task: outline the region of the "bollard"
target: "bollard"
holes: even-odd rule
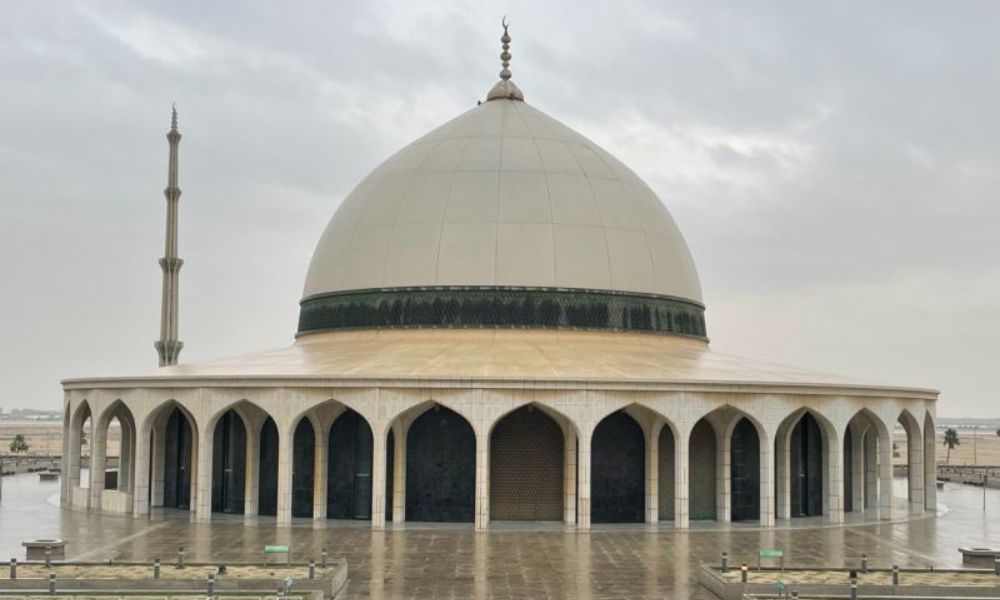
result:
[[[16,571],[17,565],[17,558],[10,558],[10,579],[17,579],[17,575]]]
[[[791,598],[794,600],[798,600],[799,598],[799,590],[794,588],[791,592]]]
[[[1000,555],[996,555],[998,556],[995,556],[994,567],[994,571],[995,575],[1000,575]]]
[[[861,573],[865,575],[868,571],[868,557],[866,553],[863,553],[861,559]]]
[[[894,586],[899,586],[899,565],[893,565],[892,570],[892,581]]]
[[[721,573],[727,573],[728,569],[728,552],[723,552],[721,556]]]
[[[51,595],[55,595],[56,591],[56,577],[55,573],[50,573],[48,583],[48,593]]]
[[[52,552],[50,546],[46,546],[45,551],[45,568],[52,568],[51,561],[51,556]]]
[[[207,578],[207,596],[211,597],[214,596],[215,584],[215,574],[210,573]]]
[[[321,553],[321,565],[324,569],[325,568],[327,567],[327,557],[328,553],[326,548],[322,548]]]
[[[153,579],[160,579],[160,570],[161,566],[160,559],[156,557],[153,564]]]
[[[314,559],[310,559],[308,566],[308,578],[314,581],[316,573],[316,564]]]
[[[748,582],[748,578],[749,568],[747,563],[742,563],[740,568],[741,572],[741,582],[745,584]]]
[[[850,600],[857,600],[857,596],[858,574],[854,569],[849,572],[850,582]]]
[[[180,546],[178,549],[176,559],[176,568],[184,568],[184,561],[185,555],[184,546]]]

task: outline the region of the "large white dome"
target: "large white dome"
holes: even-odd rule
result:
[[[685,241],[664,205],[642,180],[618,160],[579,133],[521,101],[496,98],[479,105],[405,147],[369,174],[344,200],[328,224],[312,258],[303,294],[307,298],[344,291],[437,286],[488,286],[601,290],[670,296],[701,303],[699,278]]]

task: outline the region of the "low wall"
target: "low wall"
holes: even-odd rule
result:
[[[967,484],[977,485],[981,486],[983,482],[984,473],[987,477],[987,487],[990,488],[1000,489],[1000,467],[992,466],[939,465],[937,469],[937,476],[938,480]]]
[[[207,589],[206,573],[216,570],[217,564],[186,564],[183,578],[170,564],[161,568],[172,572],[158,579],[152,579],[152,565],[148,563],[56,563],[51,570],[45,568],[44,573],[54,573],[56,577],[56,589],[58,595],[79,595],[138,594],[161,597],[168,593],[205,597]],[[304,596],[313,600],[333,599],[346,584],[348,571],[346,560],[334,558],[326,568],[317,567],[316,579],[310,579],[300,576],[292,578],[290,591],[292,595]],[[292,575],[291,570],[300,573],[308,568],[302,564],[267,565],[270,575],[266,578],[243,578],[226,575],[218,576],[214,582],[214,594],[237,593],[265,593],[272,597],[286,575]],[[0,595],[16,592],[32,592],[34,596],[48,592],[48,578],[32,577],[28,571],[31,566],[40,567],[44,564],[36,560],[19,563],[18,579],[9,579],[9,569],[0,568]],[[58,577],[66,567],[78,570],[75,577]],[[132,571],[117,577],[113,576],[116,569]],[[88,566],[95,569],[87,578]],[[134,576],[136,569],[143,574],[139,577]],[[247,566],[262,567],[266,565],[255,564]],[[241,565],[230,563],[235,567]]]
[[[890,596],[941,598],[997,598],[1000,576],[997,576],[998,585],[971,586],[967,585],[945,586],[919,585],[905,585],[905,574],[927,571],[923,569],[901,569],[902,585],[875,585],[865,584],[862,577],[857,588],[859,597]],[[763,571],[777,572],[778,568],[751,569],[748,583],[732,582],[723,579],[718,568],[702,565],[698,572],[698,583],[723,600],[742,600],[748,597],[759,596],[774,598],[777,591],[775,583],[754,583],[754,574]],[[843,571],[844,584],[812,583],[794,583],[790,587],[799,591],[801,597],[821,596],[826,597],[848,597],[850,590],[848,579],[849,568],[831,568],[830,571]],[[992,574],[992,570],[978,569],[935,569],[939,573],[961,573]],[[796,571],[815,571],[819,568],[785,568],[782,572],[793,578]],[[871,573],[888,571],[884,569],[869,569]],[[730,567],[730,571],[737,570]]]
[[[89,505],[89,488],[84,488],[77,486],[73,486],[71,492],[71,507],[77,509],[86,509]]]
[[[103,490],[101,496],[101,508],[103,512],[115,514],[127,514],[131,512],[132,508],[132,494],[116,490]]]

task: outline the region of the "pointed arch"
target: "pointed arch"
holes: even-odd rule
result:
[[[406,495],[405,508],[407,521],[473,522],[475,512],[476,437],[472,424],[457,412],[433,401],[429,406],[421,405],[422,411],[411,423],[406,433]]]
[[[197,422],[186,408],[174,399],[170,399],[153,410],[146,419],[144,430],[150,431],[150,444],[152,448],[153,468],[150,474],[150,505],[186,509],[191,509],[193,505],[194,489],[197,484],[196,470],[198,445],[198,433]]]
[[[593,523],[643,522],[645,505],[645,477],[646,457],[645,434],[641,426],[625,409],[614,412],[602,419],[594,429],[591,440],[591,519]]]
[[[918,514],[923,511],[925,491],[924,480],[924,462],[923,458],[925,441],[921,429],[921,424],[909,409],[904,408],[900,412],[897,420],[903,427],[906,438],[906,469],[908,505],[910,514]]]
[[[490,515],[492,520],[507,521],[558,521],[564,517],[565,444],[563,427],[544,409],[533,403],[528,403],[507,413],[493,424],[489,437],[490,481]]]
[[[327,492],[326,517],[334,519],[370,519],[372,506],[372,474],[374,443],[372,428],[364,416],[352,409],[346,408],[333,420],[328,431]]]
[[[118,422],[118,464],[116,469],[108,469],[105,464],[105,472],[100,481],[104,484],[103,489],[114,490],[130,494],[133,488],[134,460],[136,454],[137,436],[136,421],[131,410],[121,398],[115,400],[104,409],[97,421],[95,430],[101,434],[96,436],[95,443],[104,443],[103,455],[106,459],[111,457],[109,450],[111,445],[110,432],[112,423]]]

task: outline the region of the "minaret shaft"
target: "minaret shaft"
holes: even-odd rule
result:
[[[154,344],[159,356],[159,366],[175,365],[183,344],[178,338],[179,292],[179,272],[184,261],[178,257],[178,207],[181,191],[178,186],[178,152],[181,135],[177,129],[177,115],[175,109],[172,114],[171,129],[166,136],[169,143],[168,183],[164,192],[167,204],[166,219],[165,249],[164,256],[159,262],[163,275],[162,286],[160,339]]]

